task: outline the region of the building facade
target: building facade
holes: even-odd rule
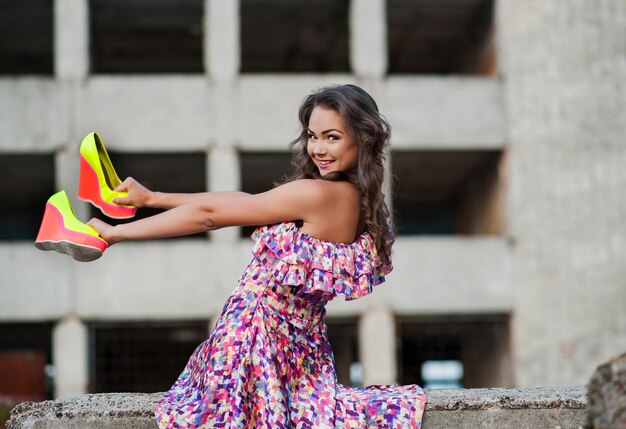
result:
[[[86,221],[97,213],[76,197],[79,142],[89,131],[99,131],[120,174],[133,176],[154,189],[176,192],[244,190],[251,193],[267,189],[289,169],[287,145],[296,135],[298,103],[313,89],[332,83],[356,83],[370,92],[393,127],[386,196],[398,225],[393,272],[374,294],[353,302],[334,301],[328,305],[328,324],[341,381],[354,384],[435,383],[437,376],[425,372],[424,363],[456,363],[464,372],[453,376],[464,387],[566,385],[583,385],[596,365],[626,349],[626,228],[626,144],[626,3],[582,0],[467,0],[450,2],[393,0],[307,1],[251,0],[157,1],[51,0],[32,2],[35,12],[16,1],[3,12],[3,28],[33,23],[30,33],[4,33],[3,71],[0,77],[0,163],[5,179],[0,187],[4,200],[0,252],[0,354],[35,349],[44,358],[54,397],[100,390],[164,390],[163,382],[150,384],[157,373],[172,381],[195,346],[205,337],[250,257],[249,229],[232,228],[194,237],[114,246],[97,262],[82,264],[60,255],[36,251],[32,244],[47,197],[60,188],[67,190],[78,218]]]

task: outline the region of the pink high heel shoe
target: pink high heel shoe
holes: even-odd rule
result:
[[[78,197],[84,201],[90,202],[101,210],[108,217],[120,219],[133,217],[137,209],[133,206],[122,205],[114,203],[113,199],[119,197],[126,197],[127,193],[113,191],[121,182],[113,167],[105,147],[97,133],[92,132],[82,140],[80,148],[80,177],[78,191]]]
[[[74,259],[81,262],[86,262],[98,259],[108,247],[108,243],[100,237],[96,230],[80,221],[76,218],[65,191],[59,191],[48,199],[39,231],[34,246],[41,250],[52,250],[69,255]]]

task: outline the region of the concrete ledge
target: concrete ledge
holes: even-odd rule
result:
[[[569,388],[505,389],[441,389],[427,390],[428,398],[423,423],[424,429],[461,428],[512,428],[519,429],[542,428],[577,429],[585,427],[587,399],[585,387]],[[126,428],[132,429],[157,428],[151,410],[163,394],[119,393],[85,395],[52,401],[22,403],[15,408],[8,423],[8,429],[62,429],[95,428],[99,429]]]
[[[7,429],[28,429],[93,428],[103,429],[124,428],[132,429],[157,428],[152,409],[163,394],[159,393],[146,394],[138,393],[108,393],[104,394],[90,394],[43,402],[28,402],[17,405],[13,410],[7,425]]]
[[[580,429],[585,426],[587,415],[587,396],[585,387],[568,388],[504,389],[447,389],[427,390],[428,397],[423,422],[423,429],[466,428],[497,428],[534,429],[543,428],[566,429]]]

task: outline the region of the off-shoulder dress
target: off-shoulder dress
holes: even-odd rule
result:
[[[349,300],[358,298],[371,292],[391,269],[391,264],[382,264],[369,232],[364,232],[353,242],[348,244],[325,241],[300,231],[295,221],[259,227],[252,236],[255,241],[253,257],[225,305],[210,337],[197,347],[176,382],[155,407],[155,416],[160,428],[244,428],[267,429],[305,428],[316,429],[343,428],[419,429],[426,397],[418,385],[394,385],[354,388],[338,384],[324,320],[326,303],[340,294]]]

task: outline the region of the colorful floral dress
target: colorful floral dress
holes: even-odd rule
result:
[[[346,299],[354,299],[370,293],[375,285],[381,284],[392,266],[380,264],[371,235],[366,232],[351,244],[334,243],[318,239],[300,231],[294,221],[258,228],[252,236],[256,241],[252,259],[227,302],[211,336],[195,350],[178,380],[155,407],[156,418],[160,428],[244,428],[267,429],[306,428],[317,429],[340,428],[419,428],[426,397],[418,385],[353,388],[338,384],[324,320],[326,303],[338,295],[344,295]]]

